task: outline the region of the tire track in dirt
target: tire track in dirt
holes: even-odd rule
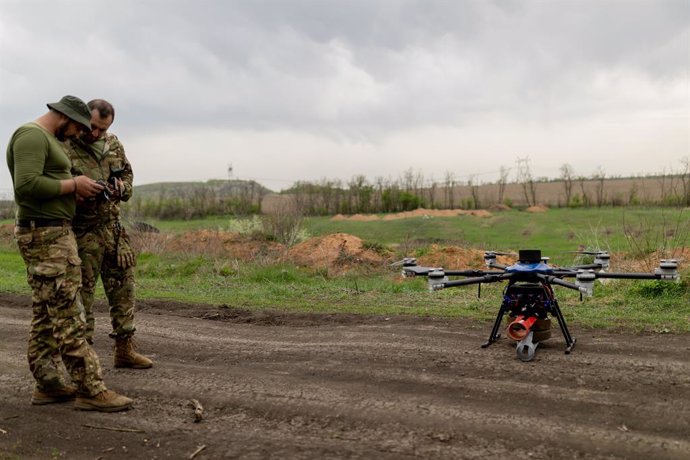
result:
[[[40,441],[32,432],[43,430],[40,446],[52,445],[71,453],[70,458],[120,458],[101,453],[105,445],[92,440],[94,434],[84,427],[70,434],[60,429],[70,423],[121,424],[145,430],[145,434],[99,433],[108,445],[126,446],[129,458],[179,458],[201,444],[208,446],[198,458],[421,458],[686,458],[690,451],[690,365],[687,359],[690,343],[689,335],[647,336],[573,330],[579,341],[572,354],[564,355],[562,341],[557,335],[538,350],[536,360],[525,364],[515,358],[514,347],[502,341],[485,350],[480,348],[491,325],[469,326],[463,321],[421,319],[414,321],[373,321],[353,324],[329,322],[307,326],[281,318],[281,327],[193,319],[158,307],[137,315],[142,350],[154,356],[156,366],[146,371],[111,369],[106,316],[98,313],[96,346],[109,385],[136,399],[136,409],[123,414],[82,414],[64,405],[36,408],[27,405],[32,382],[24,359],[29,312],[16,307],[0,308],[0,363],[3,367],[0,425],[23,444],[13,452],[30,454],[27,443]],[[199,398],[206,410],[205,420],[195,425],[187,401]],[[13,451],[7,437],[0,437],[0,453]],[[22,415],[3,422],[5,413]]]

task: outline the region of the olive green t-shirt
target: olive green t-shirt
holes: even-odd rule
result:
[[[60,195],[60,180],[71,179],[71,162],[64,149],[56,137],[34,122],[30,122],[19,127],[11,137],[7,150],[7,162],[14,186],[15,201],[18,207],[17,218],[28,219],[72,219],[75,213],[75,194]]]

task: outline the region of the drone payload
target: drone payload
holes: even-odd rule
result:
[[[503,293],[503,299],[488,341],[481,346],[485,348],[500,339],[499,329],[504,315],[508,314],[510,319],[505,335],[517,342],[516,351],[519,360],[528,361],[533,360],[538,344],[551,337],[551,318],[556,318],[566,344],[565,353],[569,354],[577,341],[571,336],[553,290],[554,285],[576,290],[583,296],[593,296],[594,282],[598,279],[643,279],[671,281],[679,281],[678,264],[676,259],[662,259],[658,268],[652,273],[618,273],[605,271],[609,267],[610,257],[607,251],[583,252],[594,256],[594,263],[564,267],[555,267],[549,264],[549,257],[543,257],[540,250],[519,250],[518,262],[512,265],[502,265],[497,262],[497,256],[510,254],[487,250],[484,254],[485,264],[489,270],[451,270],[418,266],[415,258],[405,258],[402,262],[402,272],[404,277],[427,276],[430,291],[475,284],[481,289],[481,284],[508,281]],[[563,278],[575,278],[575,283],[567,281]],[[464,279],[452,279],[448,277],[464,277]]]

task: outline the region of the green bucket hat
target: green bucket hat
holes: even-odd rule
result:
[[[65,115],[74,121],[80,124],[90,131],[92,129],[91,124],[91,112],[86,104],[78,97],[68,95],[63,97],[60,101],[53,103],[48,103],[47,106]]]

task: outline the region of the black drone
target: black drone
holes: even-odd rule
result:
[[[508,266],[497,263],[496,256],[509,254],[492,251],[484,252],[484,261],[489,270],[450,270],[418,266],[415,258],[406,258],[401,262],[404,277],[427,276],[430,291],[474,284],[478,284],[481,293],[481,284],[508,281],[503,293],[503,300],[488,341],[481,346],[485,348],[500,339],[499,329],[504,315],[509,314],[511,320],[506,332],[509,337],[517,342],[517,357],[523,361],[531,361],[540,342],[551,337],[551,317],[556,317],[565,341],[565,353],[569,354],[577,341],[571,336],[553,290],[553,284],[579,291],[581,296],[592,296],[595,279],[641,279],[679,281],[678,264],[676,259],[662,259],[658,268],[652,273],[614,273],[605,271],[609,267],[610,255],[607,251],[582,252],[595,256],[592,264],[557,267],[549,265],[549,257],[542,257],[540,250],[520,250],[517,263]],[[575,283],[563,280],[565,278],[575,278]],[[467,277],[450,281],[449,277]]]

